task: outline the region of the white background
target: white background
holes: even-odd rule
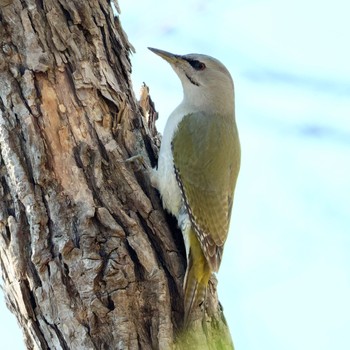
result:
[[[236,111],[242,146],[242,166],[236,193],[230,233],[219,275],[219,293],[237,350],[350,350],[350,97],[350,6],[346,0],[321,1],[233,0],[180,0],[168,2],[162,0],[144,1],[120,0],[122,24],[136,50],[132,58],[134,88],[137,94],[143,80],[149,85],[152,97],[160,114],[158,129],[162,131],[167,117],[180,101],[182,94],[180,82],[166,62],[146,49],[150,46],[181,54],[194,52],[208,54],[221,60],[231,72],[236,85]],[[1,349],[23,349],[21,334],[12,315],[8,313],[2,301],[0,305],[0,329]]]

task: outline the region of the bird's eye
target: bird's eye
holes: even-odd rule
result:
[[[206,67],[206,65],[204,63],[197,60],[190,60],[188,61],[192,67],[196,70],[200,71],[205,69]]]

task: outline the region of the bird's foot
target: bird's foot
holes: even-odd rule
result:
[[[132,163],[136,165],[137,167],[136,171],[141,171],[143,167],[145,170],[150,171],[151,167],[146,163],[144,156],[140,154],[136,154],[136,155],[130,157],[123,161],[126,163]]]
[[[133,156],[128,158],[123,162],[128,163],[133,163],[138,167],[134,170],[136,171],[140,171],[144,169],[145,169],[148,174],[149,175],[152,187],[159,189],[158,188],[158,180],[157,171],[156,169],[151,167],[145,160],[144,156],[140,154],[137,154]]]

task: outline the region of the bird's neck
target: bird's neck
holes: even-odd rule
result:
[[[184,91],[184,97],[182,102],[180,106],[185,110],[189,112],[195,112],[202,111],[208,113],[217,113],[226,115],[230,115],[234,114],[234,96],[232,91],[222,91],[222,89],[212,90],[201,89],[200,91],[195,91],[192,89],[189,91]]]

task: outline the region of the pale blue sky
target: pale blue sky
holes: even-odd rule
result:
[[[349,216],[350,180],[350,49],[349,45],[350,23],[349,18],[350,6],[346,0],[327,1],[227,0],[218,1],[180,0],[173,2],[120,0],[122,24],[136,50],[132,58],[134,88],[137,93],[144,80],[150,87],[151,95],[160,113],[159,130],[163,128],[167,117],[180,101],[182,94],[180,82],[169,66],[145,48],[150,46],[181,54],[194,52],[208,54],[220,59],[231,71],[236,87],[236,111],[242,146],[242,168],[238,184],[230,233],[219,275],[219,293],[237,350],[311,350],[350,350],[350,220]],[[11,323],[12,316],[8,316],[0,304],[0,336],[13,350],[14,338],[20,340],[20,334]]]

